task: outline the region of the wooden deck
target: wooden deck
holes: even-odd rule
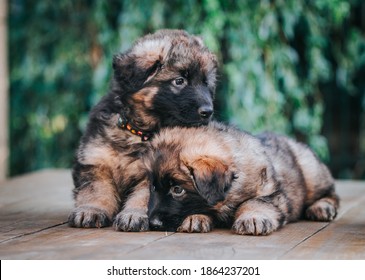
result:
[[[204,234],[187,234],[167,232],[154,232],[132,233],[116,232],[112,228],[94,229],[83,229],[69,228],[66,223],[67,217],[73,205],[71,175],[69,170],[45,170],[12,179],[0,185],[0,259],[139,259],[264,259],[365,259],[365,182],[338,181],[337,190],[341,198],[341,206],[339,214],[333,223],[312,222],[304,221],[288,225],[279,231],[269,236],[260,237],[235,235],[229,230],[217,230]]]

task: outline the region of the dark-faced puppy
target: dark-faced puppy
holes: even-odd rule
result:
[[[73,171],[75,207],[69,217],[69,225],[76,227],[103,227],[108,225],[114,220],[116,230],[131,231],[147,230],[149,225],[147,214],[149,195],[149,185],[142,170],[143,165],[141,160],[148,149],[150,138],[163,127],[180,126],[194,126],[205,125],[210,121],[213,111],[213,100],[215,88],[217,63],[215,57],[204,45],[200,38],[179,30],[162,30],[139,39],[127,52],[115,56],[113,60],[114,76],[111,83],[111,90],[93,109],[85,132],[80,142]]]
[[[329,221],[335,218],[339,202],[334,190],[334,181],[328,169],[313,153],[308,147],[286,137],[273,134],[263,134],[257,137],[222,124],[212,122],[207,127],[163,129],[153,141],[151,151],[145,162],[151,183],[151,195],[149,205],[150,228],[158,230],[169,230],[187,232],[209,232],[215,224],[230,226],[237,234],[267,235],[289,222],[293,222],[303,217],[311,220]]]

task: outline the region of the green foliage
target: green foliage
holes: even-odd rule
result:
[[[11,0],[9,4],[9,35],[11,90],[10,96],[11,104],[10,126],[11,130],[11,175],[50,166],[70,167],[75,149],[82,131],[85,127],[89,110],[107,90],[111,73],[111,60],[113,54],[127,49],[137,37],[161,28],[180,28],[202,36],[207,45],[218,55],[221,65],[217,101],[217,117],[235,124],[252,132],[271,130],[295,136],[309,143],[323,159],[328,159],[328,144],[321,134],[324,105],[321,85],[334,80],[353,93],[357,89],[351,82],[359,69],[365,65],[364,37],[350,20],[352,11],[361,5],[361,0],[319,0],[315,1],[295,0],[228,1],[224,0],[126,1],[60,1]]]

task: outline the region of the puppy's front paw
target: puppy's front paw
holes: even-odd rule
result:
[[[198,214],[194,215],[188,216],[177,230],[177,231],[182,232],[186,232],[191,233],[195,232],[200,233],[204,233],[208,232],[212,230],[212,219],[205,215],[201,215]]]
[[[337,213],[337,208],[333,205],[332,201],[329,200],[323,199],[317,201],[309,207],[307,209],[305,213],[306,218],[310,220],[318,221],[322,221],[324,222],[333,220],[336,217]]]
[[[279,222],[275,219],[269,216],[265,215],[265,213],[243,213],[236,219],[232,227],[233,231],[238,234],[245,235],[267,235],[271,233],[279,228]]]
[[[95,228],[99,228],[108,226],[112,223],[106,212],[102,209],[90,206],[79,206],[72,211],[68,218],[68,222],[69,226],[74,227]]]
[[[134,232],[145,231],[149,230],[149,220],[147,215],[148,214],[141,210],[122,210],[115,218],[114,223],[113,225],[116,230],[121,231],[130,231]]]

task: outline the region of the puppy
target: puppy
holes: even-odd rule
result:
[[[288,223],[296,221],[301,218],[318,221],[330,221],[335,218],[340,201],[334,191],[334,181],[328,169],[307,146],[283,136],[267,133],[256,137],[233,128],[212,121],[207,127],[164,129],[153,139],[150,154],[145,161],[151,184],[151,193],[149,207],[150,228],[157,230],[168,230],[184,232],[209,232],[214,225],[231,226],[236,234],[267,235]]]
[[[213,113],[213,99],[215,90],[217,62],[215,57],[204,45],[200,38],[179,30],[162,30],[139,39],[126,53],[116,55],[113,60],[114,75],[110,91],[92,110],[86,130],[81,139],[73,169],[75,208],[69,216],[68,223],[74,227],[102,227],[110,225],[114,221],[115,230],[128,231],[140,231],[147,230],[149,225],[147,214],[149,195],[149,186],[146,176],[142,171],[143,164],[141,160],[147,151],[150,144],[148,140],[163,127],[180,126],[195,126],[206,125],[210,120]]]

